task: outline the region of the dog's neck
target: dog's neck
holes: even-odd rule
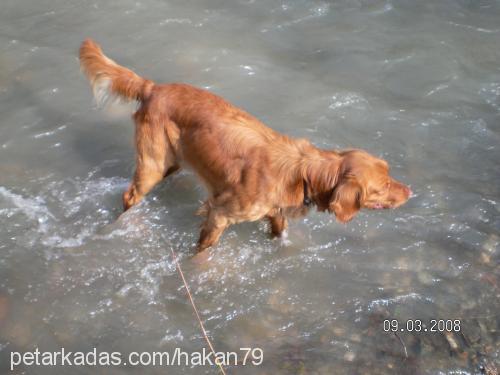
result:
[[[339,174],[341,168],[342,156],[335,152],[318,149],[307,141],[303,140],[299,140],[294,144],[290,146],[280,152],[275,162],[278,167],[278,173],[284,175],[287,187],[281,194],[285,205],[296,207],[315,205],[320,212],[328,209],[329,201],[334,188],[338,180]]]
[[[342,158],[338,153],[331,151],[326,151],[317,149],[318,155],[311,157],[307,156],[303,158],[302,164],[301,177],[306,183],[306,191],[303,196],[307,196],[320,212],[328,209],[330,198],[339,178]]]

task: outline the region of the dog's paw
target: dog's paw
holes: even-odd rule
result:
[[[288,235],[288,230],[284,230],[279,237],[275,237],[279,242],[280,246],[286,247],[291,245],[293,243],[289,240]]]
[[[201,206],[196,210],[195,215],[200,216],[204,216],[205,218],[208,214],[209,208],[209,203],[208,201],[204,201]]]
[[[288,247],[288,246],[292,245],[292,241],[288,239],[288,232],[285,231],[281,237],[280,240],[280,245],[284,247]]]
[[[211,259],[210,253],[208,250],[204,250],[204,251],[199,252],[190,259],[193,264],[197,266],[199,266],[206,265]]]

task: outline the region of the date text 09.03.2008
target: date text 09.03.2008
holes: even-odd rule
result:
[[[461,332],[461,319],[429,319],[427,322],[419,319],[411,319],[401,322],[395,319],[387,319],[383,321],[383,330],[386,332]]]

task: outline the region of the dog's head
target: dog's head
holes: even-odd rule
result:
[[[332,192],[329,203],[328,210],[336,215],[337,220],[341,222],[349,222],[361,208],[378,209],[395,208],[400,206],[406,202],[412,194],[410,188],[392,178],[389,174],[389,167],[386,161],[373,156],[362,150],[350,150],[340,153],[342,159],[337,183]]]

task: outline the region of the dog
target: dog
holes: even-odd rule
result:
[[[188,167],[194,171],[207,188],[209,196],[197,212],[205,218],[197,244],[198,253],[217,243],[222,233],[229,225],[246,221],[269,220],[272,234],[280,237],[287,226],[287,218],[305,216],[312,207],[335,214],[337,220],[344,223],[350,221],[361,208],[382,209],[399,207],[409,199],[412,190],[390,176],[387,162],[362,150],[356,149],[337,151],[319,149],[305,139],[293,139],[268,127],[254,117],[211,92],[182,83],[157,84],[136,74],[105,56],[97,43],[87,38],[81,45],[79,55],[82,70],[88,78],[98,102],[111,97],[137,101],[140,108],[132,115],[135,125],[136,169],[131,184],[123,196],[124,211],[136,205],[155,185],[183,167]]]

